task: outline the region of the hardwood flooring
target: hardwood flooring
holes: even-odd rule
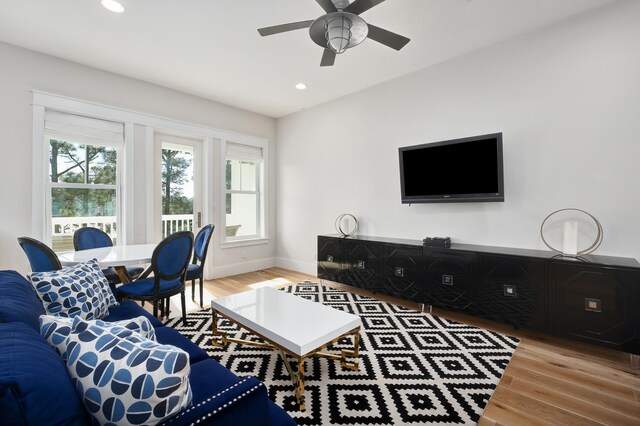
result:
[[[549,336],[525,330],[516,330],[509,326],[444,310],[434,309],[432,314],[518,337],[521,341],[478,425],[640,425],[640,371],[631,367],[629,355],[599,347]],[[316,277],[280,268],[272,268],[265,270],[213,280],[205,281],[205,308],[212,297],[220,297],[264,286],[280,287],[308,280],[318,282]],[[366,291],[336,283],[325,281],[327,285],[382,299],[410,308],[418,309],[415,303],[380,295],[373,295]],[[198,305],[190,300],[190,284],[187,291],[188,310],[199,309]],[[179,299],[172,302],[172,308],[179,306]],[[180,314],[174,310],[172,316]]]

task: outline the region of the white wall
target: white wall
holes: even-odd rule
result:
[[[596,253],[640,258],[640,48],[640,3],[629,0],[581,17],[447,62],[349,96],[278,120],[278,264],[314,274],[317,234],[334,233],[334,219],[341,213],[354,213],[360,220],[360,234],[415,239],[427,236],[451,236],[453,242],[539,249],[546,249],[539,236],[539,226],[547,214],[559,208],[572,207],[587,210],[603,223],[604,241]],[[504,132],[505,203],[422,204],[409,206],[401,204],[397,147],[493,132]],[[452,164],[453,173],[465,173]]]
[[[271,149],[275,150],[276,123],[274,119],[245,111],[136,80],[0,43],[0,147],[2,154],[0,173],[0,269],[16,269],[24,273],[29,271],[28,263],[16,240],[20,236],[32,235],[31,223],[32,153],[32,90],[36,90],[194,124],[269,139]],[[273,265],[275,254],[275,242],[248,247],[220,249],[219,244],[220,229],[216,229],[210,250],[217,275],[243,272]],[[148,207],[145,194],[145,158],[148,154],[145,145],[145,127],[135,126],[134,137],[136,162],[134,235],[136,242],[144,242],[146,234],[146,215]],[[275,155],[271,155],[270,167],[271,197],[268,209],[272,234],[275,233]],[[217,206],[220,197],[216,195],[214,199]],[[240,255],[246,251],[246,259]],[[214,218],[219,216],[219,208]]]

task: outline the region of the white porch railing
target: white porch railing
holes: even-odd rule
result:
[[[162,236],[163,238],[175,232],[180,231],[193,231],[193,214],[186,214],[184,215],[162,215]]]
[[[73,250],[73,235],[76,230],[82,227],[92,227],[100,229],[109,235],[116,244],[117,231],[116,216],[95,216],[93,217],[56,217],[52,218],[52,247],[54,251]],[[188,214],[182,215],[162,215],[162,236],[163,238],[172,233],[183,230],[193,231],[193,215]]]
[[[116,238],[116,216],[95,216],[93,217],[56,217],[52,218],[52,233],[53,237],[67,235],[73,235],[76,230],[82,227],[92,227],[100,229],[111,236],[111,238]]]

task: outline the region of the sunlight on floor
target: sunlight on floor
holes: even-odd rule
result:
[[[254,289],[265,287],[277,287],[285,285],[292,284],[292,281],[289,280],[284,278],[275,278],[277,279],[273,279],[255,283],[248,286]]]

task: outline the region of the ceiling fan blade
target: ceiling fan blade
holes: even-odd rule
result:
[[[376,6],[386,0],[356,0],[345,8],[344,11],[358,15]]]
[[[309,28],[314,21],[315,20],[309,20],[307,21],[302,21],[261,28],[257,30],[261,36],[267,36],[284,32],[300,29]]]
[[[325,66],[333,66],[335,61],[336,53],[332,50],[328,48],[325,48],[322,57],[321,61],[320,66],[324,67]]]
[[[316,0],[319,5],[328,13],[335,12],[337,12],[337,9],[334,4],[331,0]]]
[[[396,50],[402,49],[410,40],[410,39],[400,35],[381,28],[367,23],[368,27],[368,33],[367,38],[369,38]]]

